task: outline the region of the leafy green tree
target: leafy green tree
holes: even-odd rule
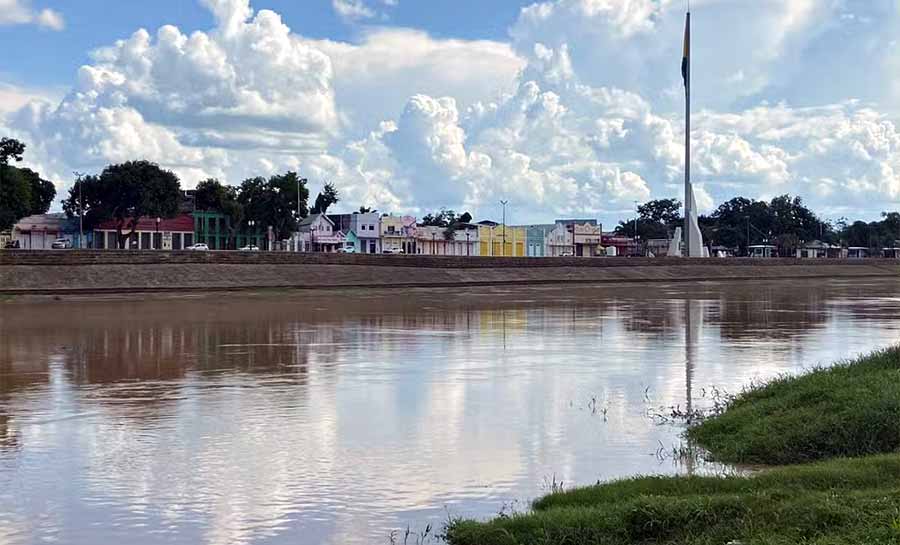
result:
[[[170,218],[178,215],[180,200],[180,183],[175,174],[147,161],[133,161],[120,164],[107,166],[99,176],[82,176],[75,182],[62,206],[68,215],[75,216],[83,212],[86,223],[90,226],[109,220],[115,221],[119,248],[125,247],[125,240],[134,237],[139,220],[143,217],[159,217]]]
[[[322,191],[318,195],[312,208],[311,213],[316,214],[326,214],[328,209],[339,201],[339,192],[332,183],[326,183]]]
[[[621,221],[615,230],[617,235],[631,237],[635,236],[635,225],[637,228],[637,236],[644,240],[666,238],[683,222],[680,212],[681,202],[676,199],[661,199],[647,202],[638,207],[638,217]]]
[[[4,137],[0,141],[0,165],[5,166],[9,165],[9,160],[12,159],[17,162],[21,162],[26,148],[25,144],[17,140]]]
[[[48,180],[42,179],[38,173],[30,169],[19,169],[19,171],[29,185],[31,197],[31,206],[28,214],[43,214],[47,212],[56,196],[56,189],[54,184]]]
[[[459,222],[455,211],[442,208],[439,212],[432,214],[428,214],[421,219],[421,225],[447,228]]]
[[[374,209],[373,208],[364,206],[360,206],[359,211],[360,214],[363,214],[374,213],[378,211]]]
[[[31,203],[32,198],[31,188],[21,170],[10,166],[0,165],[0,213],[0,230],[11,229],[17,221],[29,214],[32,208]]]
[[[232,242],[232,247],[238,231],[244,220],[244,209],[238,198],[238,189],[232,186],[223,184],[216,179],[211,178],[200,182],[195,189],[195,206],[198,210],[218,212],[224,215],[227,219],[229,237]]]
[[[294,172],[289,172],[282,175],[273,176],[268,179],[260,177],[247,179],[242,183],[238,192],[238,203],[242,206],[245,223],[252,220],[263,229],[271,227],[276,237],[282,240],[288,238],[297,228],[299,219],[306,216],[308,212],[307,206],[309,194],[305,181]],[[297,212],[298,203],[299,195],[299,218]]]
[[[23,143],[13,139],[3,138],[0,142],[0,229],[10,229],[20,218],[30,215],[47,213],[56,195],[56,189],[52,182],[42,179],[38,173],[30,169],[13,167],[9,165],[10,160],[21,161],[26,147]]]

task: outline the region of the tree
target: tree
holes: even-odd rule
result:
[[[425,226],[430,226],[447,228],[454,224],[458,223],[458,219],[456,215],[455,211],[442,208],[440,211],[434,214],[428,214],[421,219],[421,224]]]
[[[640,218],[651,222],[660,223],[668,226],[682,221],[682,217],[680,212],[682,205],[680,201],[671,197],[670,199],[661,199],[650,201],[639,206],[637,210]]]
[[[617,235],[631,237],[635,236],[635,225],[637,228],[637,236],[643,240],[667,238],[683,221],[680,214],[681,204],[677,199],[661,199],[647,202],[638,207],[638,217],[621,221],[615,230]]]
[[[364,206],[360,206],[359,211],[360,214],[376,213],[378,211],[374,209],[369,207]]]
[[[465,224],[471,223],[471,222],[473,218],[472,216],[469,212],[465,212],[457,218],[458,223]]]
[[[340,201],[338,190],[330,183],[326,183],[322,191],[318,194],[313,207],[311,213],[316,214],[326,214],[328,209],[328,208]]]
[[[217,180],[212,178],[200,182],[195,189],[195,207],[199,210],[217,212],[226,215],[229,235],[229,239],[233,242],[244,218],[244,212],[243,207],[239,201],[237,188],[229,185],[224,185]]]
[[[21,171],[14,167],[0,165],[0,213],[0,230],[11,229],[17,221],[29,214],[32,208],[32,201],[31,188]]]
[[[297,228],[299,218],[306,217],[309,193],[304,180],[299,178],[295,172],[289,172],[282,175],[271,176],[268,180],[261,177],[246,179],[240,186],[237,199],[243,209],[244,221],[253,221],[262,228],[272,227],[276,238],[283,240],[289,237]],[[300,210],[297,216],[298,201]]]
[[[26,145],[16,140],[3,137],[0,141],[0,230],[5,230],[10,228],[19,220],[27,215],[42,214],[48,211],[56,195],[56,189],[52,182],[42,179],[38,173],[30,169],[13,167],[9,165],[10,159],[17,162],[22,161]]]
[[[30,169],[18,169],[29,185],[31,197],[29,214],[43,214],[47,212],[56,196],[56,189],[54,184],[48,180],[42,179],[38,173]]]
[[[10,157],[17,162],[21,162],[26,148],[25,144],[17,140],[5,137],[0,140],[0,165],[4,166],[8,166]]]
[[[143,217],[174,217],[178,213],[180,201],[180,184],[175,174],[147,161],[133,161],[120,164],[107,166],[99,176],[82,176],[71,189],[63,207],[70,217],[83,213],[87,224],[93,226],[102,221],[115,220],[119,247],[125,247],[125,240],[134,237],[139,220]]]

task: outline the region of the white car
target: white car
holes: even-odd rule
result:
[[[51,249],[69,249],[73,246],[70,240],[59,238],[54,241],[51,245]]]
[[[382,253],[384,254],[388,254],[395,255],[403,254],[405,252],[401,249],[397,248],[384,248]]]
[[[209,251],[209,246],[205,243],[197,243],[187,247],[186,250],[195,251]]]
[[[336,253],[352,254],[356,253],[355,249],[352,247],[343,247],[337,249]]]
[[[241,247],[238,251],[245,252],[256,252],[260,251],[259,247],[255,245],[246,245],[248,246]]]

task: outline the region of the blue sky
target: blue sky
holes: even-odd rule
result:
[[[313,192],[328,180],[339,188],[347,211],[363,206],[422,215],[444,206],[494,216],[502,199],[518,222],[547,222],[560,217],[597,217],[607,226],[632,213],[634,202],[681,196],[685,139],[680,61],[684,16],[682,0],[542,0],[538,3],[504,0],[164,0],[151,2],[100,0],[0,0],[0,132],[27,143],[26,163],[56,183],[61,196],[71,187],[73,171],[95,172],[112,163],[146,158],[174,171],[187,188],[210,176],[235,185],[248,177],[295,170],[311,180]],[[887,0],[694,0],[694,122],[691,134],[695,195],[702,213],[737,195],[765,200],[786,193],[802,196],[821,216],[873,218],[900,205],[900,3]]]
[[[5,51],[2,71],[8,80],[31,86],[64,86],[70,84],[72,75],[78,67],[90,61],[88,52],[128,36],[138,28],[145,28],[151,31],[169,23],[184,29],[209,29],[214,23],[210,12],[194,0],[157,0],[151,1],[91,0],[64,1],[48,0],[40,2],[40,7],[53,9],[65,15],[66,29],[60,33],[28,25],[4,27],[0,35],[0,50]],[[387,19],[378,19],[375,24],[425,29],[434,36],[470,39],[505,39],[508,28],[525,2],[513,0],[415,0],[407,0],[387,10]],[[330,0],[263,0],[252,3],[255,9],[271,9],[281,14],[285,22],[295,32],[308,37],[352,41],[363,26],[343,21],[335,13]]]

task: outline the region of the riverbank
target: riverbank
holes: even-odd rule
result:
[[[838,260],[804,261],[793,259],[754,260],[750,259],[693,260],[689,259],[573,258],[491,258],[469,257],[214,252],[64,251],[54,252],[0,251],[0,295],[241,291],[268,289],[394,288],[518,285],[726,281],[780,279],[818,279],[900,277],[900,262],[885,260]]]
[[[446,529],[451,545],[594,544],[622,545],[675,543],[684,544],[897,544],[900,538],[900,350],[892,349],[827,369],[819,369],[800,377],[784,378],[749,390],[728,403],[724,411],[687,432],[717,459],[739,464],[756,463],[795,464],[763,470],[751,477],[644,477],[552,494],[536,502],[531,513],[498,518],[486,523],[455,521]]]

